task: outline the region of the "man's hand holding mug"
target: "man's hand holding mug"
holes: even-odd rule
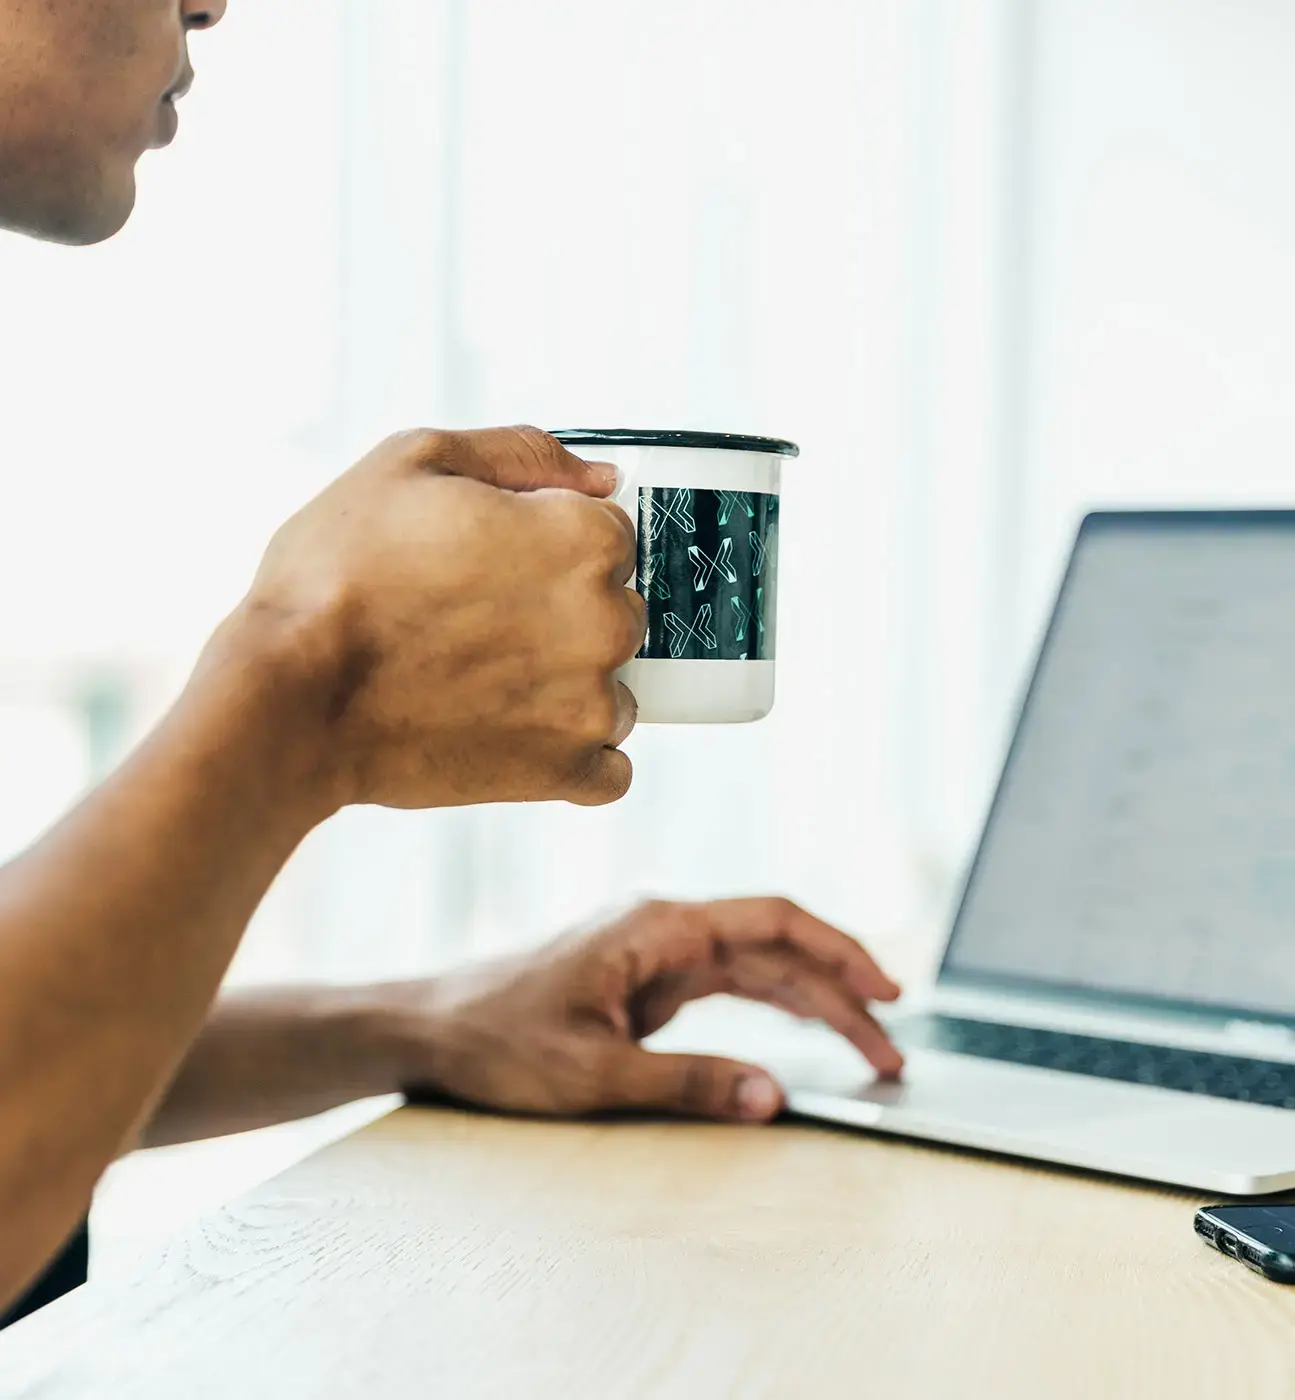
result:
[[[275,535],[247,598],[209,646],[217,654],[229,632],[260,637],[296,694],[300,720],[294,740],[307,745],[309,778],[328,810],[357,802],[405,808],[559,799],[592,806],[617,800],[631,785],[630,761],[618,750],[634,727],[636,703],[614,673],[638,651],[644,635],[644,601],[625,585],[635,569],[635,527],[608,497],[616,487],[615,469],[579,459],[536,428],[459,432],[416,431],[390,438],[313,500]]]

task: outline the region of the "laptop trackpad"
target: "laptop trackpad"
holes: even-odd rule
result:
[[[823,1061],[812,1067],[803,1060],[785,1079],[792,1109],[811,1116],[969,1144],[1030,1152],[1030,1147],[1067,1153],[1063,1160],[1158,1177],[1185,1161],[1214,1172],[1285,1173],[1295,1169],[1295,1116],[1220,1100],[1171,1094],[1123,1083],[920,1050],[909,1057],[904,1083],[882,1083]]]
[[[843,1097],[862,1107],[875,1106],[877,1122],[902,1116],[917,1123],[955,1123],[1013,1132],[1038,1131],[1146,1107],[1146,1093],[1134,1086],[934,1052],[918,1051],[909,1054],[902,1082],[876,1081],[826,1061],[814,1066],[803,1061],[786,1069],[784,1083],[796,1109],[802,1099],[805,1111],[813,1112],[812,1100],[818,1096]]]

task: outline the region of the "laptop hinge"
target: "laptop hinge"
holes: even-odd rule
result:
[[[1065,1002],[1028,997],[1016,992],[966,988],[939,982],[922,996],[914,997],[915,1009],[1084,1034],[1266,1058],[1295,1063],[1295,1029],[1280,1023],[1237,1018],[1206,1020],[1190,1015],[1168,1015],[1154,1011],[1144,1012],[1097,1003]]]
[[[1272,1023],[1241,1020],[1233,1020],[1226,1023],[1223,1029],[1225,1036],[1239,1046],[1246,1046],[1259,1050],[1295,1050],[1295,1030],[1287,1026]]]

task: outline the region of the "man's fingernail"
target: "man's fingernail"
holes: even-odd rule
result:
[[[765,1121],[777,1111],[781,1098],[779,1091],[770,1080],[762,1076],[748,1076],[739,1082],[736,1098],[740,1115],[743,1119]]]
[[[610,493],[614,494],[619,489],[620,479],[618,469],[612,464],[604,462],[589,462],[587,465],[591,473],[605,484]]]

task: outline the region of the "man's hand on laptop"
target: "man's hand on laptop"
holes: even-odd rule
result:
[[[645,626],[643,599],[625,585],[635,570],[634,525],[606,496],[615,488],[612,468],[585,463],[539,430],[522,428],[457,433],[421,431],[390,438],[283,526],[268,550],[251,592],[208,649],[214,665],[232,653],[255,663],[246,670],[291,694],[292,731],[281,736],[301,754],[301,781],[316,786],[320,815],[349,803],[418,807],[558,799],[596,805],[621,797],[630,784],[630,761],[618,750],[635,724],[634,698],[613,675],[640,647]]]
[[[566,937],[534,952],[455,972],[429,982],[397,984],[377,990],[385,1039],[398,1048],[398,1082],[413,1093],[421,1089],[504,1111],[566,1115],[618,1109],[656,1110],[726,1120],[768,1121],[783,1107],[782,1091],[764,1069],[710,1056],[648,1052],[639,1041],[665,1026],[685,1003],[721,992],[777,1006],[803,1018],[825,1022],[855,1046],[883,1076],[898,1075],[903,1059],[869,1011],[870,1001],[893,1001],[901,991],[855,940],[784,899],[764,898],[701,904],[649,903],[604,928]]]

